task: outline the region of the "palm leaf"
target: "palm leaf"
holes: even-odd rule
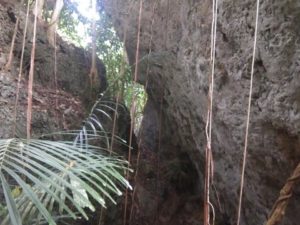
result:
[[[124,111],[126,110],[125,106],[119,103],[106,99],[102,94],[100,97],[95,103],[92,108],[90,113],[84,122],[82,129],[78,132],[77,136],[75,139],[75,143],[79,144],[86,143],[87,143],[89,139],[88,137],[91,135],[98,135],[100,131],[101,133],[101,140],[106,142],[105,143],[105,147],[109,150],[110,142],[109,143],[110,136],[108,131],[107,133],[107,129],[111,129],[112,116],[115,112],[117,117],[119,116],[118,109],[119,108],[123,109]],[[108,119],[110,123],[107,123]]]
[[[62,142],[42,140],[4,139],[0,141],[0,181],[4,194],[6,205],[6,209],[9,216],[1,219],[3,225],[10,223],[13,225],[20,225],[26,222],[30,224],[30,218],[39,218],[44,220],[49,224],[57,224],[53,218],[53,212],[59,211],[59,215],[67,215],[75,219],[79,214],[87,219],[86,208],[95,209],[91,202],[97,202],[105,207],[104,195],[113,202],[113,196],[121,194],[120,188],[126,188],[130,187],[129,183],[121,174],[122,170],[126,170],[128,166],[126,162],[118,158],[107,157],[103,155],[103,151],[99,148],[85,144],[77,145],[72,142]],[[15,199],[11,194],[11,188],[14,184],[18,186],[22,189],[22,194]]]

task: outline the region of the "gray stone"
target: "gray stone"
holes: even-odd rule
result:
[[[300,5],[299,1],[284,0],[280,1],[261,1],[257,49],[255,68],[248,155],[241,225],[264,224],[282,186],[300,159],[299,145],[300,141],[300,65],[300,43],[299,39]],[[139,76],[137,81],[144,85],[148,79],[147,92],[151,101],[151,115],[158,114],[162,103],[161,154],[174,154],[180,151],[187,152],[198,172],[199,186],[198,194],[202,196],[203,191],[204,153],[206,143],[205,130],[207,103],[208,81],[211,69],[210,61],[211,1],[199,1],[166,0],[160,1],[144,1],[141,24]],[[214,158],[214,183],[220,199],[220,208],[215,198],[213,202],[218,212],[217,216],[221,222],[223,216],[228,217],[226,224],[234,224],[236,219],[242,155],[245,131],[251,60],[252,55],[256,2],[248,0],[242,1],[220,0],[217,29],[215,88],[214,92],[212,141]],[[104,0],[106,12],[111,16],[121,40],[126,32],[126,48],[130,63],[134,65],[137,39],[139,1],[121,0]],[[299,223],[300,215],[299,195],[294,195],[284,218],[283,225],[294,225]],[[157,136],[152,134],[150,127],[158,126],[155,117],[146,116],[143,122],[146,132],[142,132],[141,138],[150,143],[152,135],[152,150],[157,151]],[[169,158],[161,157],[162,165]],[[151,118],[156,125],[151,124]],[[175,224],[173,222],[160,224]],[[151,48],[151,54],[147,54]],[[164,207],[163,201],[160,207]]]

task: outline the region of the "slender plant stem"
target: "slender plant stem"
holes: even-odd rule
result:
[[[34,62],[35,56],[36,40],[37,22],[37,15],[35,15],[34,18],[34,26],[33,31],[32,46],[30,64],[29,78],[28,85],[28,98],[27,117],[27,139],[29,140],[31,136],[31,130],[32,112],[32,96],[33,88],[34,70]],[[37,11],[38,0],[36,0],[35,5],[35,11]]]
[[[25,23],[24,31],[23,35],[22,46],[20,62],[19,69],[18,80],[17,85],[15,102],[13,120],[14,120],[13,127],[13,136],[16,136],[16,132],[17,116],[17,112],[19,97],[20,89],[20,85],[22,77],[23,66],[24,60],[24,56],[26,41],[27,32],[29,13],[30,5],[28,0],[27,5],[27,7]]]
[[[237,220],[237,225],[241,224],[240,223],[241,215],[242,201],[244,185],[247,156],[248,143],[249,129],[250,122],[251,104],[253,87],[253,83],[254,69],[256,52],[257,38],[258,25],[259,11],[259,0],[257,0],[256,16],[255,29],[252,58],[251,71],[250,86],[249,93],[248,106],[246,123],[245,136],[244,148],[243,155],[243,160],[241,176],[240,190],[238,207]]]
[[[156,0],[153,5],[152,12],[152,17],[150,31],[150,38],[148,47],[149,51],[148,54],[148,56],[149,58],[152,52],[153,31],[153,27],[155,18],[155,12],[158,4],[158,0]],[[140,160],[142,144],[143,142],[142,137],[139,141],[138,146],[138,154],[136,164],[136,169],[134,179],[134,184],[138,184],[137,183],[139,168]],[[133,217],[134,211],[135,203],[136,187],[134,187],[132,195],[132,201],[130,215],[129,219],[129,223],[131,224]],[[149,74],[150,70],[149,59],[147,62],[146,79],[145,86],[145,90],[147,90],[147,88],[149,80]],[[144,129],[143,123],[139,129],[139,133],[142,133]]]
[[[213,0],[212,13],[211,39],[211,75],[209,79],[208,109],[207,113],[206,130],[205,128],[206,133],[207,143],[205,151],[205,176],[204,199],[204,225],[210,225],[210,208],[212,208],[213,216],[213,222],[214,224],[215,212],[214,208],[210,200],[210,190],[213,177],[213,168],[212,145],[212,139],[213,107],[213,100],[214,82],[215,68],[216,46],[217,17],[218,7],[218,0]]]
[[[139,3],[140,7],[139,8],[138,25],[137,36],[137,41],[135,62],[134,79],[134,86],[136,85],[138,76],[138,70],[139,54],[140,42],[141,24],[142,14],[143,4],[143,0],[140,0]],[[131,118],[130,136],[129,143],[128,160],[129,164],[131,163],[132,145],[132,138],[133,140],[135,122],[134,121],[136,110],[136,97],[137,97],[135,93],[133,93],[133,97],[131,107]],[[126,189],[125,198],[124,216],[123,225],[126,225],[127,220],[128,194],[128,189]],[[129,172],[127,171],[126,176],[127,181],[129,178]]]

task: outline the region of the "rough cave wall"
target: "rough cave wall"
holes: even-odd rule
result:
[[[90,71],[91,59],[91,53],[87,52],[80,48],[65,42],[59,37],[57,39],[57,75],[57,89],[56,91],[54,68],[55,68],[54,57],[54,48],[48,43],[45,28],[42,23],[38,23],[37,32],[35,66],[33,94],[32,125],[33,136],[49,133],[60,130],[78,129],[85,116],[85,107],[92,105],[96,99],[98,94],[107,87],[104,64],[99,60],[97,60],[97,67],[99,76],[98,83],[94,83],[94,91],[90,86],[90,81],[88,75]],[[26,14],[22,10],[20,13],[20,22],[18,29],[14,51],[14,56],[11,67],[9,71],[5,70],[5,66],[7,62],[16,19],[19,10],[12,2],[0,1],[0,110],[0,138],[9,138],[13,137],[13,118],[18,76]],[[30,14],[24,56],[24,60],[21,83],[20,84],[20,96],[17,111],[17,136],[22,137],[26,136],[27,82],[30,65],[30,58],[32,42],[33,20],[33,16]]]
[[[161,132],[160,152],[162,163],[169,158],[165,155],[186,151],[198,173],[197,194],[202,196],[202,183],[205,142],[205,126],[207,106],[208,78],[210,70],[211,1],[205,0],[160,0],[144,0],[141,24],[139,70],[138,82],[145,85],[148,79],[147,91],[149,98],[146,109],[141,138],[145,147],[155,152],[158,151],[158,136]],[[289,0],[278,1],[272,0],[261,0],[256,62],[255,69],[248,156],[242,216],[242,224],[264,224],[282,186],[300,159],[300,37],[300,2]],[[216,83],[214,92],[213,123],[213,132],[212,139],[215,171],[214,182],[220,201],[220,207],[214,199],[218,217],[227,217],[227,223],[232,225],[236,218],[241,164],[250,76],[250,67],[252,52],[256,6],[254,1],[219,0],[219,6],[217,30],[216,69]],[[139,1],[119,0],[104,0],[104,7],[114,22],[121,41],[126,33],[126,48],[130,63],[134,65],[137,40]],[[299,210],[300,192],[298,187],[293,197],[282,224],[287,225],[299,225],[300,217]],[[139,199],[140,211],[149,213],[144,218],[154,217],[148,212],[153,200],[146,203]],[[201,222],[178,221],[161,219],[157,224],[201,224]],[[163,211],[165,202],[161,201],[155,213]],[[150,191],[143,193],[151,196],[143,199],[152,200]],[[177,213],[186,209],[178,206]],[[170,207],[177,200],[168,202]],[[159,123],[160,107],[162,123]]]

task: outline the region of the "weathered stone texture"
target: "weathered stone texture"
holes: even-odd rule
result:
[[[300,37],[300,5],[299,1],[286,0],[282,1],[263,0],[260,7],[258,39],[255,67],[248,156],[242,216],[242,224],[263,224],[285,181],[300,159]],[[148,80],[147,92],[158,114],[162,100],[163,127],[162,132],[162,152],[177,151],[163,146],[176,146],[180,151],[187,152],[198,172],[200,188],[202,180],[205,143],[205,126],[207,106],[208,79],[211,69],[210,61],[211,7],[211,1],[205,0],[159,0],[144,1],[141,25],[140,45],[139,82],[143,84]],[[213,108],[213,147],[215,172],[214,183],[220,196],[222,211],[214,201],[220,218],[222,213],[229,215],[229,221],[233,224],[236,218],[241,165],[250,78],[250,70],[253,47],[256,1],[243,1],[219,0],[219,6],[217,31],[215,84]],[[126,33],[126,46],[130,63],[134,64],[137,40],[139,1],[119,0],[105,0],[104,6],[114,22],[117,32],[122,40]],[[296,225],[300,219],[299,209],[299,188],[289,206],[282,225]],[[161,222],[160,224],[175,224],[173,223]],[[202,196],[202,189],[197,192]],[[143,124],[150,124],[148,120]],[[157,142],[157,137],[152,142]]]

